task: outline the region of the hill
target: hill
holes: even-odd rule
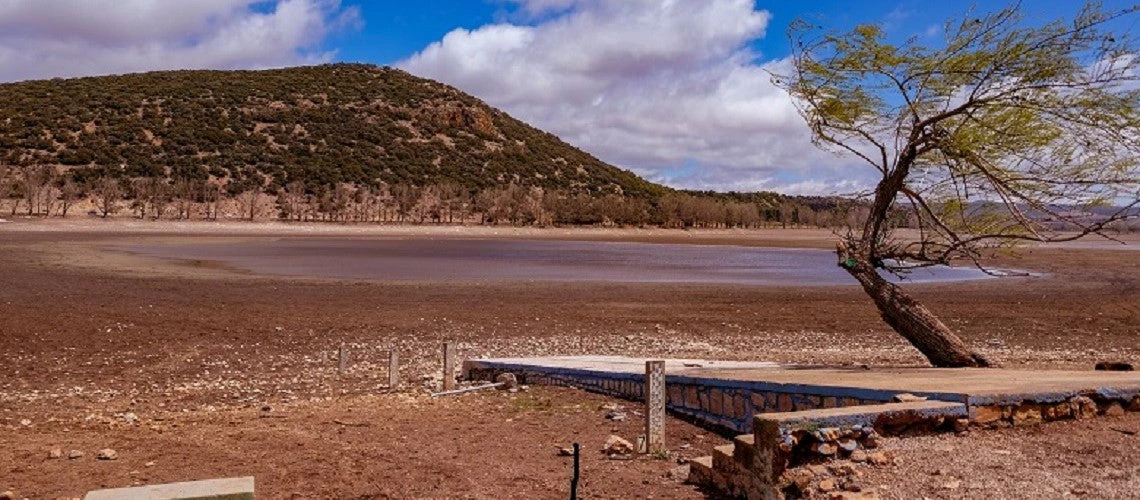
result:
[[[0,201],[13,214],[66,216],[73,207],[107,217],[128,208],[138,218],[284,218],[297,220],[508,223],[513,224],[611,224],[698,227],[752,227],[772,222],[794,225],[834,219],[825,208],[773,193],[723,194],[676,191],[610,165],[455,88],[393,69],[355,63],[256,71],[176,71],[0,84]]]
[[[395,69],[353,64],[339,64],[263,71],[177,71],[19,83],[0,85],[0,160],[10,165],[57,164],[76,170],[80,181],[94,176],[232,179],[243,185],[248,177],[261,176],[269,191],[295,180],[314,186],[347,183],[372,186],[403,183],[421,185],[452,182],[478,189],[507,183],[599,193],[611,192],[640,197],[662,194],[666,189],[609,165],[454,88]]]

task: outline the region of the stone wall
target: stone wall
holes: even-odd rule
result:
[[[896,392],[854,388],[830,387],[741,381],[672,375],[666,375],[667,409],[676,415],[731,433],[747,433],[752,431],[753,417],[758,414],[879,404],[891,401]],[[512,372],[523,384],[567,386],[634,401],[644,401],[644,374],[607,372],[573,369],[546,369],[537,372],[524,366],[481,365],[478,361],[469,361],[464,364],[465,377],[475,380],[493,380],[499,373]]]

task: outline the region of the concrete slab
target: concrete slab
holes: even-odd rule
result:
[[[916,401],[918,402],[895,403],[876,405],[869,405],[778,413],[769,413],[757,415],[755,419],[775,422],[782,427],[792,427],[808,423],[818,426],[840,427],[857,425],[872,426],[877,419],[897,414],[911,413],[927,417],[941,416],[946,417],[967,418],[967,407],[961,403],[941,401]]]
[[[99,490],[87,493],[83,500],[254,500],[255,481],[253,477],[239,477],[188,482],[174,483],[136,487]]]
[[[783,386],[792,392],[799,386],[853,390],[887,396],[905,392],[940,400],[966,402],[970,404],[996,404],[1024,399],[1031,394],[1038,401],[1062,401],[1076,394],[1095,393],[1110,397],[1140,394],[1140,372],[1070,371],[995,369],[882,368],[823,368],[788,365],[770,362],[724,361],[693,359],[666,360],[666,371],[670,379],[713,379],[719,381]],[[480,366],[492,366],[564,373],[579,371],[619,374],[643,374],[646,358],[615,356],[561,356],[536,358],[511,358],[472,360]]]

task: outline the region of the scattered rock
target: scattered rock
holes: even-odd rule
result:
[[[101,460],[108,460],[106,461],[115,460],[118,458],[117,453],[115,450],[108,448],[97,451],[96,459]]]
[[[813,465],[808,465],[805,469],[813,475],[813,477],[818,476],[822,476],[828,474],[828,470],[826,466],[819,464],[811,464]]]
[[[616,435],[609,435],[602,450],[606,455],[631,455],[634,451],[634,445],[628,441]]]
[[[852,492],[861,492],[862,488],[860,484],[854,480],[850,478],[845,478],[840,481],[840,489],[845,491]]]
[[[126,424],[131,425],[138,422],[139,418],[133,412],[127,412],[122,417]]]
[[[942,485],[942,489],[951,490],[955,490],[959,488],[961,484],[961,481],[957,479],[953,479]]]
[[[912,402],[925,401],[928,399],[926,397],[922,397],[909,393],[901,393],[897,394],[893,397],[893,401],[898,402]]]
[[[495,381],[497,383],[502,383],[503,385],[498,387],[501,390],[517,389],[519,384],[516,376],[512,373],[501,373],[496,376]]]
[[[28,419],[25,418],[20,420],[20,425],[25,427],[30,426],[32,425],[32,421]]]
[[[961,433],[967,431],[969,427],[969,419],[965,418],[958,418],[953,423],[953,430],[957,433]]]
[[[877,433],[873,432],[864,437],[861,443],[864,448],[870,449],[874,449],[878,447],[879,443],[879,437]]]
[[[607,412],[605,416],[606,419],[616,421],[623,421],[627,419],[627,414],[620,410],[612,410]]]
[[[67,455],[68,460],[69,459],[77,459],[82,457],[86,454],[83,451],[79,450],[70,450]]]
[[[833,479],[822,479],[818,484],[818,489],[822,492],[829,492],[837,490],[837,485]]]
[[[63,457],[63,452],[61,448],[52,448],[49,452],[49,458],[54,459],[58,459]]]
[[[1118,402],[1112,402],[1105,410],[1103,415],[1111,417],[1117,417],[1122,416],[1126,413],[1124,409]]]
[[[791,492],[796,493],[801,497],[807,496],[814,478],[814,474],[805,468],[798,468],[785,471],[782,477],[782,483],[786,484],[786,490],[791,490]]]
[[[854,462],[862,463],[863,462],[867,462],[869,459],[868,455],[865,451],[857,449],[851,453],[849,459]]]
[[[156,462],[152,461],[149,461],[144,464],[144,467],[152,467],[156,465]]]
[[[883,465],[887,465],[892,462],[891,458],[887,453],[883,452],[877,452],[869,454],[868,460],[871,464],[879,466]]]
[[[834,475],[840,477],[858,476],[859,473],[851,463],[836,463],[828,466],[828,470]]]

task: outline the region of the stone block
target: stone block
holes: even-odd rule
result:
[[[708,412],[710,408],[709,395],[707,391],[701,391],[699,395],[700,404],[699,407],[702,411]]]
[[[732,417],[738,419],[742,419],[747,416],[746,399],[740,394],[735,394],[733,397],[733,408]]]
[[[784,393],[780,393],[777,397],[777,410],[780,412],[789,412],[794,410],[794,406],[792,398],[790,394]]]
[[[831,396],[826,396],[822,398],[822,408],[834,408],[839,407],[839,402],[837,397]]]
[[[1061,402],[1063,403],[1049,404],[1045,404],[1041,405],[1043,420],[1050,421],[1073,418],[1073,410],[1071,405],[1067,402]]]
[[[723,415],[726,413],[723,408],[724,395],[722,390],[718,388],[714,388],[710,390],[709,401],[710,399],[710,405],[708,409],[709,412],[719,415]]]
[[[254,500],[255,481],[253,477],[241,477],[188,482],[164,484],[136,487],[99,490],[87,493],[83,500]]]
[[[862,404],[858,398],[847,397],[843,397],[840,401],[840,407],[844,407],[858,406]]]
[[[975,406],[970,409],[972,422],[978,425],[992,425],[1002,420],[1003,416],[1003,409],[999,406]]]
[[[669,405],[673,407],[680,407],[684,405],[684,393],[682,387],[673,385],[668,387],[668,395]]]
[[[1042,422],[1043,418],[1040,405],[1032,402],[1024,402],[1013,408],[1011,416],[1013,425],[1017,426],[1038,424]]]
[[[762,413],[766,411],[766,407],[765,398],[763,393],[756,392],[752,392],[749,397],[752,405],[753,413]]]
[[[1114,401],[1108,404],[1107,404],[1103,412],[1104,416],[1115,417],[1122,416],[1126,413],[1123,407],[1119,402]]]
[[[701,407],[699,397],[699,392],[696,386],[687,386],[685,389],[685,408],[698,409]]]
[[[1140,412],[1140,395],[1138,395],[1133,397],[1130,404],[1128,408],[1129,411]]]

